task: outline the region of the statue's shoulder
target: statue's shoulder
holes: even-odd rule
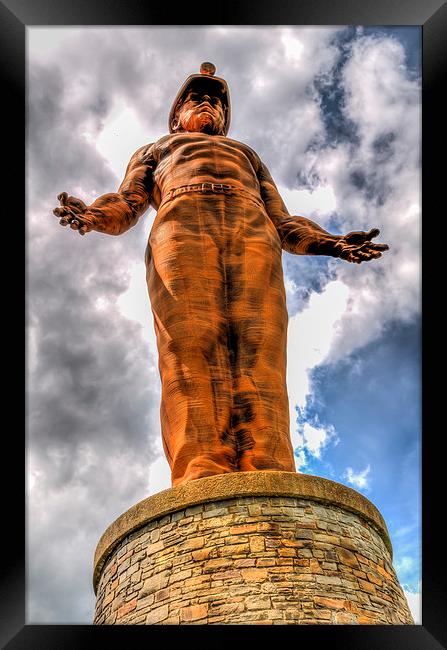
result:
[[[152,155],[153,147],[154,143],[150,143],[142,146],[137,149],[133,154],[129,162],[129,165],[132,166],[147,162],[151,159]]]
[[[138,148],[132,156],[131,161],[139,163],[147,163],[154,160],[157,161],[157,155],[160,151],[160,150],[167,141],[169,141],[172,136],[168,134],[169,135],[162,136],[161,138],[154,142],[146,144]]]

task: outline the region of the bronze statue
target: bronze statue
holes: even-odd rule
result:
[[[281,258],[283,250],[300,255],[326,255],[357,263],[380,257],[389,246],[370,242],[380,233],[378,229],[339,236],[328,233],[306,217],[289,215],[267,168],[250,146],[227,137],[230,120],[230,102],[227,82],[215,76],[214,64],[203,63],[199,74],[189,76],[175,98],[169,117],[169,134],[135,151],[118,191],[101,196],[89,206],[64,192],[59,195],[60,206],[53,211],[64,226],[68,225],[82,235],[92,230],[117,236],[134,226],[151,204],[157,211],[146,250],[147,282],[156,333],[162,386],[161,422],[164,451],[171,468],[173,486],[208,475],[239,471],[271,470],[296,471],[290,437],[288,399],[286,385],[286,341],[288,320]]]

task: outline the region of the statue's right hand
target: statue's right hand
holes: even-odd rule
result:
[[[69,225],[72,229],[77,230],[81,236],[82,235],[93,230],[95,226],[93,214],[87,214],[88,207],[82,200],[72,196],[68,196],[67,192],[62,192],[57,197],[60,203],[60,207],[56,207],[53,211],[53,214],[60,219],[59,223],[63,226]]]

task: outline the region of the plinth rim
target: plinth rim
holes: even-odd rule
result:
[[[131,507],[108,526],[98,542],[94,555],[93,588],[96,593],[102,569],[109,555],[122,539],[151,521],[175,512],[207,502],[228,500],[241,497],[275,496],[280,497],[303,498],[326,504],[335,505],[347,511],[355,513],[367,521],[380,534],[392,559],[392,546],[386,523],[376,506],[363,495],[350,487],[328,479],[312,475],[293,472],[277,471],[252,471],[228,473],[201,478],[159,492],[144,499]]]

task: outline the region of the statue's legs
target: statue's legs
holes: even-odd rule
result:
[[[173,485],[209,475],[238,471],[269,469],[295,470],[289,430],[285,367],[287,318],[279,241],[273,226],[257,204],[232,195],[191,193],[176,197],[159,210],[151,232],[147,260],[147,280],[156,331],[162,389],[161,421],[164,449],[171,468]]]
[[[190,194],[174,199],[158,212],[150,236],[150,259],[146,258],[148,287],[154,319],[159,355],[159,366],[162,385],[161,424],[164,449],[171,468],[173,485],[204,476],[236,471],[237,448],[230,431],[232,385],[227,340],[227,330],[224,306],[225,287],[222,260],[221,240],[217,231],[218,216],[203,208],[203,197]]]
[[[286,381],[286,356],[288,319],[282,267],[282,251],[276,230],[265,212],[263,205],[247,199],[234,214],[234,221],[239,220],[240,225],[238,233],[229,247],[232,253],[227,275],[228,283],[235,289],[228,294],[228,309],[231,340],[236,341],[231,357],[233,383],[232,428],[238,444],[238,471],[272,470],[295,471],[294,455],[290,439],[289,408]]]

